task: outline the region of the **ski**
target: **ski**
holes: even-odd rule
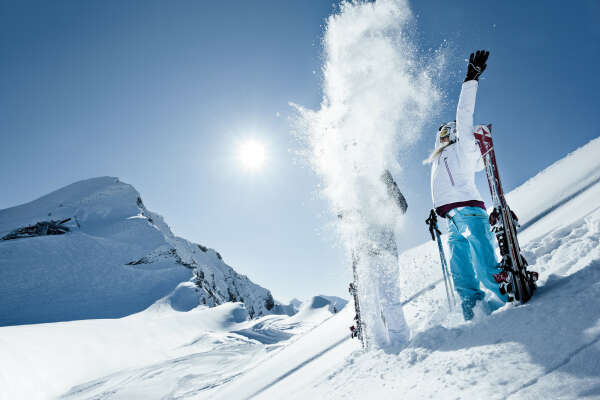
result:
[[[499,283],[501,294],[508,294],[509,301],[517,301],[525,304],[532,296],[536,288],[537,272],[527,270],[527,263],[521,252],[517,236],[518,219],[510,209],[505,199],[497,165],[491,132],[491,124],[489,125],[477,125],[474,134],[484,162],[486,174],[494,208],[490,218],[490,223],[497,240],[502,259],[499,273],[494,275],[494,279]]]
[[[358,282],[357,263],[358,261],[355,254],[353,252],[352,257],[352,264],[354,281],[349,284],[349,294],[353,297],[355,309],[354,325],[350,327],[351,334],[351,338],[358,338],[361,342],[362,347],[366,349],[366,340],[365,336],[364,325],[361,314],[359,297],[358,292]]]

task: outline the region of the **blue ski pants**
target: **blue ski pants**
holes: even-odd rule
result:
[[[463,313],[465,320],[473,319],[473,308],[478,300],[484,300],[485,294],[480,288],[480,282],[499,298],[488,301],[489,312],[501,307],[508,297],[499,293],[499,287],[492,275],[500,271],[497,268],[498,264],[493,245],[493,239],[486,211],[478,207],[461,207],[452,210],[446,215],[448,227],[448,240],[450,251],[450,266],[455,288],[461,299]]]

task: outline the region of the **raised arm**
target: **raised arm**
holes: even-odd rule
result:
[[[464,153],[471,153],[473,146],[473,119],[476,97],[478,86],[478,79],[487,66],[486,62],[489,56],[489,51],[479,50],[474,53],[471,53],[467,70],[466,77],[462,86],[457,109],[456,120],[457,136],[459,140],[458,145],[462,148]]]
[[[463,142],[470,140],[470,136],[473,132],[473,119],[478,83],[476,80],[470,80],[463,83],[462,86],[457,108],[456,119],[457,136],[459,140],[459,144],[467,144]]]

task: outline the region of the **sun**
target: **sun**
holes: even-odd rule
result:
[[[249,139],[240,143],[237,150],[238,158],[244,167],[248,170],[256,170],[260,169],[263,165],[265,161],[266,157],[266,152],[264,144],[256,140]]]

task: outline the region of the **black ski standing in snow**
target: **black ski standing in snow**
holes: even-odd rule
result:
[[[536,283],[538,276],[537,272],[527,270],[527,263],[521,252],[516,231],[518,220],[516,216],[510,209],[505,199],[496,161],[491,132],[491,125],[478,125],[475,130],[474,135],[481,152],[485,168],[494,208],[490,218],[490,223],[497,240],[502,259],[499,273],[494,275],[494,279],[499,283],[501,294],[508,294],[509,301],[515,300],[521,303],[526,303],[532,296],[536,288]]]
[[[432,240],[437,242],[438,249],[440,256],[445,287],[449,308],[451,312],[456,302],[453,286],[453,280],[451,279],[449,270],[445,255],[441,238],[441,233],[438,227],[437,220],[437,216],[435,210],[431,209],[429,217],[425,222],[428,225]]]
[[[358,287],[357,260],[356,256],[353,252],[352,257],[353,281],[349,285],[349,292],[352,296],[354,301],[355,309],[355,318],[354,316],[355,324],[350,327],[351,335],[352,338],[358,338],[361,342],[362,347],[366,349],[366,342],[364,324],[361,314],[360,308],[360,304],[358,296]]]

